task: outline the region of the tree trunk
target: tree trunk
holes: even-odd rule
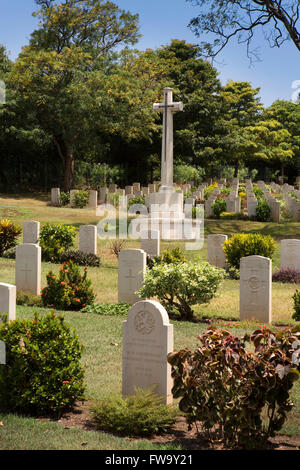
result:
[[[281,177],[284,178],[285,174],[284,176],[284,172],[285,168],[283,162],[281,165]]]
[[[72,189],[74,174],[74,157],[73,152],[72,150],[68,150],[66,156],[65,155],[64,175],[64,191],[68,192]]]
[[[234,176],[235,178],[238,177],[239,165],[239,161],[236,161],[235,164],[235,169]]]

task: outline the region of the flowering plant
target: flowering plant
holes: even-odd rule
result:
[[[91,286],[91,281],[87,277],[88,270],[85,267],[83,276],[81,273],[79,266],[71,261],[65,263],[60,267],[58,276],[51,271],[47,274],[47,286],[42,291],[43,306],[50,306],[60,310],[80,310],[89,304],[93,303],[95,299],[95,295]]]

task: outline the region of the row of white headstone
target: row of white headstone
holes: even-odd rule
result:
[[[81,225],[79,231],[80,235],[79,240],[79,251],[86,253],[97,254],[97,227],[93,225]],[[38,244],[38,240],[40,235],[40,222],[36,221],[25,221],[23,224],[23,244]]]
[[[300,270],[300,239],[285,239],[281,240],[280,259],[280,269],[287,269]],[[223,250],[223,246],[226,240],[228,240],[228,236],[223,234],[214,234],[208,236],[207,240],[207,244],[208,262],[211,264],[224,269],[226,268],[226,262],[225,255]]]

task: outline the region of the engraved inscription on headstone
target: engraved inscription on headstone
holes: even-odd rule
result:
[[[167,361],[167,355],[173,351],[173,326],[169,322],[168,314],[162,305],[157,302],[147,300],[137,302],[131,309],[126,320],[123,324],[123,371],[122,386],[123,396],[134,394],[136,388],[149,389],[155,387],[154,391],[163,398],[165,403],[172,403],[172,395],[171,391],[172,387],[171,368]]]

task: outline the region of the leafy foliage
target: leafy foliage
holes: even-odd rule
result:
[[[260,198],[262,199],[258,199],[256,210],[256,219],[261,222],[265,222],[270,220],[271,213],[271,209],[266,199]]]
[[[297,321],[300,321],[300,293],[297,289],[293,296],[294,306],[294,312],[292,316],[293,319]]]
[[[99,256],[95,255],[96,254],[82,252],[82,251],[69,250],[64,252],[63,252],[60,258],[60,262],[63,263],[67,262],[71,260],[72,261],[76,264],[80,266],[83,266],[98,267],[101,265],[101,261]]]
[[[238,269],[240,268],[240,259],[247,256],[258,255],[270,258],[272,259],[273,255],[275,251],[275,241],[270,235],[266,236],[259,234],[235,234],[230,239],[225,241],[223,247],[226,259],[226,262],[228,266]]]
[[[82,309],[82,312],[86,313],[90,313],[102,315],[107,315],[109,316],[114,315],[118,315],[127,316],[128,312],[131,307],[130,305],[125,303],[120,302],[118,303],[94,303],[90,305],[88,305]]]
[[[85,267],[83,276],[80,272],[79,266],[70,261],[63,264],[60,269],[58,277],[51,271],[47,274],[47,286],[42,291],[43,306],[53,307],[59,310],[80,310],[87,305],[93,303],[95,299],[95,295],[91,286],[91,282],[87,277],[87,270]]]
[[[16,302],[17,305],[24,305],[28,306],[41,307],[43,306],[41,296],[38,296],[28,292],[17,291]]]
[[[298,270],[291,269],[287,268],[288,269],[281,268],[281,269],[274,272],[272,276],[272,281],[275,282],[289,283],[293,283],[297,284],[300,283],[300,271]]]
[[[76,229],[72,226],[68,226],[61,224],[52,224],[48,223],[42,227],[40,232],[39,243],[41,247],[42,251],[42,257],[44,261],[59,262],[63,252],[70,249],[73,245],[76,233]]]
[[[215,201],[212,205],[212,209],[214,214],[217,218],[220,218],[221,213],[226,212],[226,200],[222,197],[217,197]]]
[[[111,432],[115,432],[132,436],[149,436],[153,434],[160,434],[167,431],[174,423],[178,413],[176,408],[162,403],[162,399],[151,390],[136,389],[135,394],[124,398],[116,394],[95,402],[91,409],[93,418],[99,429]]]
[[[83,208],[87,206],[88,204],[89,199],[89,195],[88,191],[82,190],[76,190],[74,193],[74,198],[73,203],[74,207],[79,208]]]
[[[224,277],[224,271],[207,263],[176,262],[168,264],[154,264],[151,270],[147,268],[143,286],[139,291],[140,298],[148,298],[157,297],[167,310],[170,315],[175,315],[178,319],[183,320],[193,321],[194,317],[194,313],[191,307],[197,304],[207,303],[215,297],[218,288]]]
[[[16,224],[9,220],[1,220],[0,223],[0,256],[1,256],[8,250],[16,246],[17,244],[17,240],[19,236],[22,232],[22,228]]]
[[[147,264],[148,268],[152,268],[154,264],[171,264],[180,262],[184,262],[188,261],[184,254],[183,250],[180,249],[180,247],[176,247],[172,249],[167,249],[162,252],[159,256],[153,257],[149,255],[147,255]]]
[[[58,317],[53,314],[49,314],[41,318],[36,314],[33,320],[16,320],[0,327],[0,339],[6,343],[6,366],[0,368],[0,402],[10,411],[15,411],[28,414],[59,416],[64,412],[72,408],[77,400],[83,399],[84,387],[84,372],[80,362],[82,351],[82,347],[77,336],[71,330],[62,317]]]
[[[218,433],[216,437],[223,439],[227,447],[240,447],[250,449],[264,447],[267,439],[274,436],[282,427],[289,411],[294,407],[290,397],[290,391],[294,383],[299,377],[300,334],[298,330],[287,329],[276,334],[267,328],[256,330],[250,337],[238,338],[227,331],[212,327],[199,337],[201,345],[193,352],[187,349],[169,354],[168,361],[172,367],[172,375],[174,379],[173,396],[180,399],[179,408],[185,413],[189,426],[199,421],[211,439],[214,426]],[[246,351],[245,341],[250,339],[254,349],[254,353]],[[262,417],[265,410],[268,422],[265,426]]]

